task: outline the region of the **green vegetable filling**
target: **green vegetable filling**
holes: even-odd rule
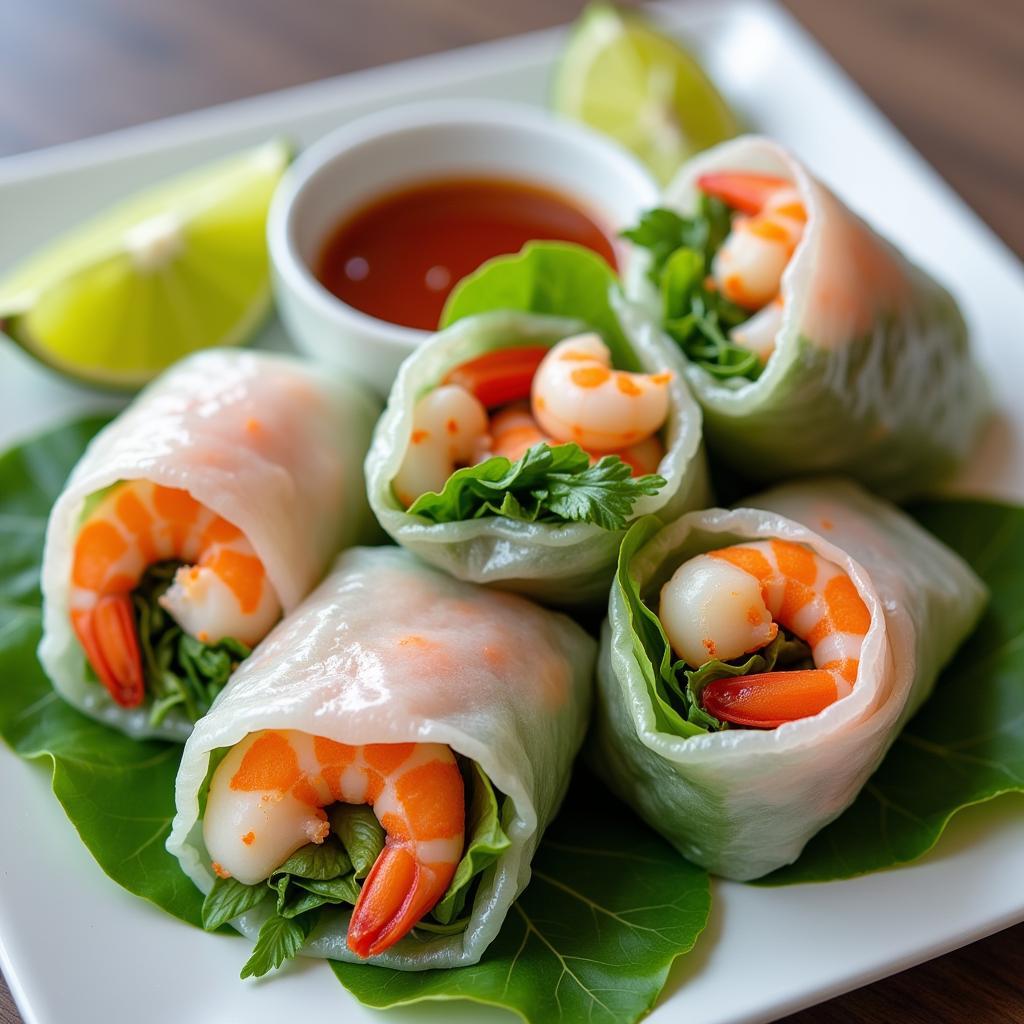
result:
[[[574,522],[593,523],[606,530],[624,529],[637,498],[656,494],[667,482],[659,475],[632,476],[631,468],[617,456],[605,455],[592,466],[588,454],[575,444],[552,446],[540,444],[532,447],[515,463],[500,455],[458,470],[450,476],[441,492],[428,492],[420,496],[408,510],[409,514],[421,516],[435,523],[462,521],[494,515],[522,521],[547,523]]]
[[[735,378],[757,379],[764,368],[756,353],[729,340],[729,332],[750,318],[750,313],[726,299],[706,283],[715,256],[731,229],[732,211],[720,200],[702,194],[697,214],[688,218],[661,207],[645,212],[637,226],[622,233],[625,238],[650,251],[653,260],[647,275],[661,293],[664,330],[680,347],[689,360],[718,379]]]
[[[363,882],[383,848],[385,833],[369,806],[337,803],[327,809],[331,832],[322,844],[306,844],[274,871],[266,881],[249,886],[230,878],[218,878],[204,900],[202,911],[204,929],[214,930],[254,908],[265,906],[270,912],[260,931],[252,954],[242,969],[240,977],[262,976],[296,956],[319,921],[323,908],[341,904],[356,905]],[[511,803],[504,797],[499,811],[499,797],[484,771],[474,762],[459,758],[466,789],[467,808],[466,847],[447,891],[428,915],[411,932],[424,940],[431,934],[458,934],[468,925],[470,907],[483,874],[511,844],[502,822],[511,816]]]
[[[620,552],[616,584],[624,596],[632,629],[634,654],[647,682],[659,728],[684,737],[736,727],[707,713],[701,703],[701,695],[705,687],[718,679],[785,670],[813,668],[810,647],[781,627],[771,643],[750,655],[730,660],[711,660],[695,670],[680,659],[676,659],[659,618],[643,599],[638,582],[629,572],[630,563],[637,552],[661,526],[653,516],[634,524],[625,539]]]
[[[185,632],[159,604],[159,599],[170,585],[180,562],[166,561],[150,566],[132,595],[147,696],[150,701],[150,725],[157,726],[173,708],[179,708],[193,723],[206,713],[240,662],[251,654],[251,648],[232,638],[225,638],[214,644],[203,643]]]

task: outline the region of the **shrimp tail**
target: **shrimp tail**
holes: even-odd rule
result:
[[[826,669],[809,669],[789,672],[764,673],[716,680],[705,687],[701,695],[701,702],[705,710],[721,720],[752,728],[773,729],[787,722],[816,715],[845,694],[840,692],[832,672]]]
[[[454,871],[454,864],[445,879],[430,867],[419,864],[412,850],[404,844],[387,842],[364,883],[348,927],[348,947],[359,957],[366,958],[383,952],[406,935],[442,896]]]
[[[103,684],[117,703],[124,708],[137,707],[144,699],[144,678],[130,595],[122,593],[103,595],[96,603],[95,607],[76,622],[76,630],[89,661]]]

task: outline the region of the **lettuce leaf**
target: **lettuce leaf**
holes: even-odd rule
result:
[[[619,288],[618,278],[604,260],[589,250],[573,244],[556,242],[529,242],[518,254],[496,257],[459,282],[450,295],[442,314],[440,327],[444,328],[465,317],[497,310],[519,311],[578,319],[583,321],[600,334],[612,353],[614,365],[621,369],[636,371],[642,370],[623,331],[611,300],[612,293]]]
[[[447,480],[441,492],[427,492],[419,496],[407,511],[436,523],[454,522],[494,515],[531,522],[591,522],[607,530],[624,529],[638,497],[656,494],[666,483],[658,474],[633,477],[630,467],[617,456],[605,455],[592,466],[589,457],[577,444],[551,446],[539,444],[532,447],[515,463],[502,456],[495,456],[475,465],[456,470]]]

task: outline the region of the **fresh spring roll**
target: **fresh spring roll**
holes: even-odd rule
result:
[[[714,148],[689,161],[665,192],[664,209],[650,212],[629,236],[652,251],[647,273],[634,273],[630,291],[658,308],[660,321],[688,359],[686,376],[703,410],[709,449],[749,479],[766,481],[831,472],[846,474],[895,499],[927,489],[959,464],[970,450],[987,407],[987,393],[970,353],[966,326],[954,299],[939,283],[915,266],[849,210],[791,154],[765,137],[742,137]]]
[[[593,762],[610,786],[689,859],[722,876],[743,880],[755,878],[796,859],[807,840],[852,802],[906,721],[929,694],[939,671],[975,625],[987,597],[982,583],[962,560],[898,510],[845,481],[785,485],[748,500],[749,507],[692,512],[666,528],[638,523],[626,541],[603,635]]]
[[[699,411],[682,378],[682,363],[639,310],[619,300],[615,336],[598,334],[580,321],[520,312],[489,312],[461,319],[426,342],[403,364],[374,437],[366,467],[370,504],[382,526],[399,544],[458,578],[514,590],[556,605],[586,605],[604,601],[626,524],[648,512],[668,520],[706,501],[708,493]]]
[[[59,694],[82,711],[135,737],[154,736],[183,742],[237,664],[285,612],[292,610],[318,581],[340,548],[372,534],[361,469],[378,407],[361,389],[288,356],[239,350],[212,350],[190,357],[164,373],[90,443],[55,504],[48,522],[42,572],[44,630],[38,657]]]
[[[369,957],[376,963],[410,971],[475,963],[498,933],[511,904],[529,880],[531,857],[565,794],[572,763],[587,728],[596,643],[571,620],[513,595],[456,581],[397,547],[355,548],[342,555],[327,579],[244,663],[211,711],[197,724],[184,749],[176,786],[177,810],[167,848],[205,894],[204,921],[211,929],[228,920],[253,940],[267,926],[242,976],[270,969],[263,951],[284,917],[296,922],[304,955],[354,961]]]

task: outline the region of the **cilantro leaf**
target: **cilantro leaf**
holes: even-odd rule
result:
[[[241,970],[240,977],[244,979],[250,977],[260,977],[277,968],[297,955],[314,924],[314,914],[306,914],[290,918],[286,918],[275,914],[271,916],[264,922],[251,955]]]
[[[552,446],[540,444],[532,447],[515,463],[504,457],[496,456],[476,465],[457,470],[449,478],[441,492],[428,492],[420,496],[408,510],[409,514],[418,515],[437,523],[460,521],[491,515],[531,522],[590,522],[609,530],[624,529],[637,498],[655,494],[666,484],[664,478],[657,475],[632,477],[630,467],[617,456],[607,455],[591,467],[589,456],[576,444]]]

